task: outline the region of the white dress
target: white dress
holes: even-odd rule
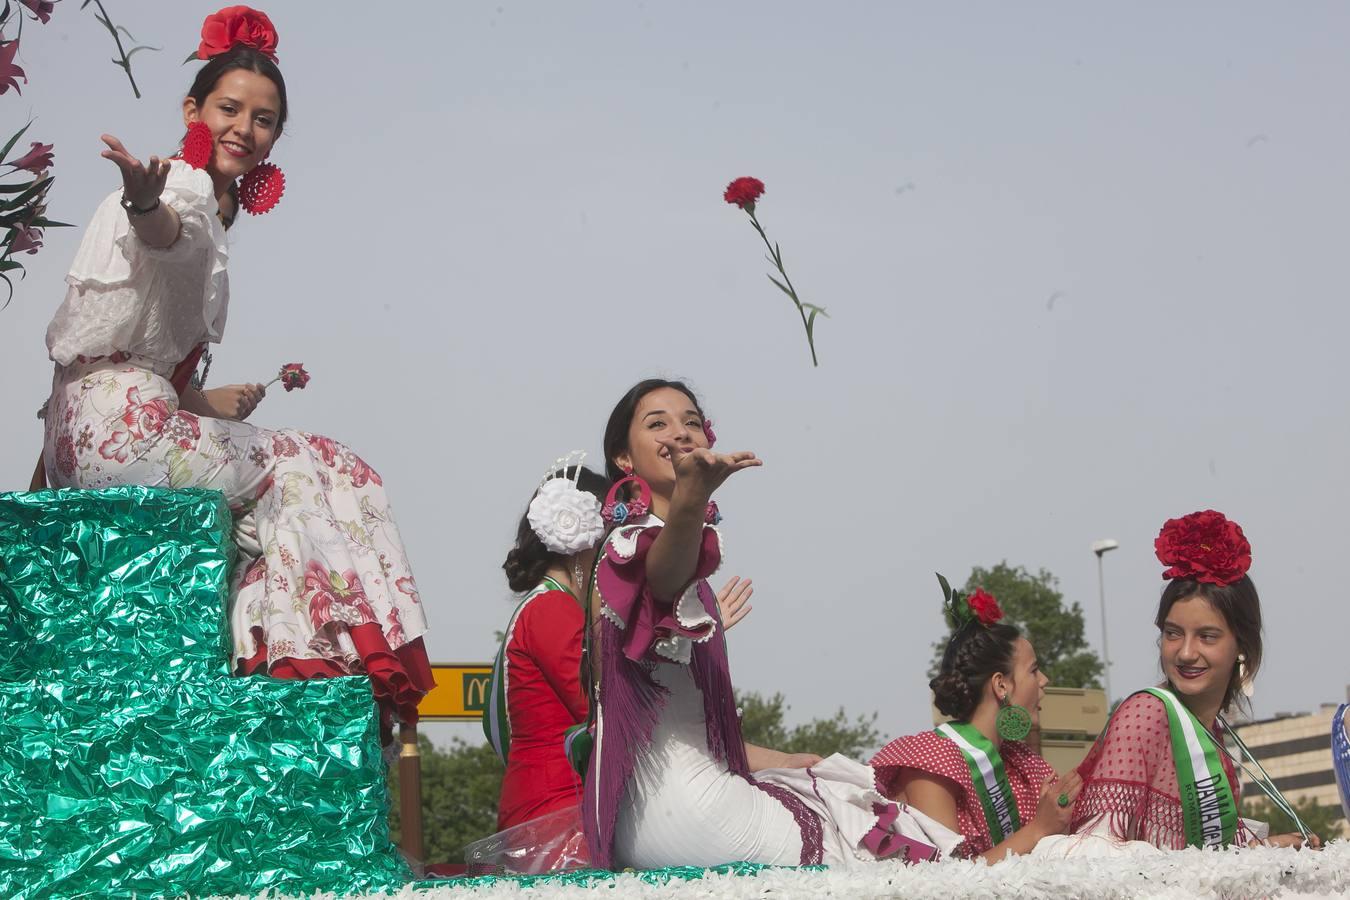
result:
[[[927,859],[952,853],[963,837],[914,809],[887,799],[876,790],[874,769],[836,754],[811,768],[748,771],[715,597],[706,579],[721,565],[721,535],[710,525],[704,531],[694,583],[672,604],[655,602],[646,583],[645,558],[663,523],[649,516],[613,532],[603,549],[597,580],[601,599],[601,682],[596,704],[596,734],[584,794],[583,819],[593,860],[598,866],[655,868],[682,865],[708,866],[740,861],[764,864],[849,866],[881,859]]]
[[[707,750],[702,699],[685,665],[660,664],[654,677],[670,691],[653,737],[652,751],[640,757],[629,785],[628,802],[621,808],[615,834],[615,858],[621,865],[652,869],[673,864],[709,866],[742,860],[781,865],[797,865],[802,858],[802,828],[787,807],[774,796],[715,761]],[[862,840],[878,824],[877,806],[892,803],[875,791],[873,768],[836,754],[809,769],[771,769],[754,772],[756,782],[786,790],[802,801],[820,823],[821,864],[846,867],[876,860]],[[895,827],[908,836],[950,855],[962,837],[914,808],[901,806]]]
[[[181,232],[169,248],[154,248],[142,243],[119,204],[120,191],[110,195],[97,208],[67,278],[68,292],[47,330],[47,346],[55,366],[45,425],[44,460],[48,483],[55,488],[98,489],[126,484],[219,490],[235,515],[235,537],[242,554],[233,574],[230,612],[235,672],[301,678],[367,673],[385,712],[415,722],[417,701],[433,684],[421,636],[428,630],[423,608],[379,474],[348,447],[328,437],[296,430],[266,430],[238,421],[196,415],[180,407],[180,395],[200,348],[221,338],[228,311],[227,247],[211,180],[207,173],[174,159],[160,200],[178,214]]]

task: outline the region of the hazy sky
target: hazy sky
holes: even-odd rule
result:
[[[1147,685],[1158,673],[1152,619],[1162,581],[1151,543],[1163,519],[1212,506],[1233,516],[1250,537],[1266,618],[1266,662],[1254,701],[1258,716],[1344,699],[1350,676],[1346,579],[1350,430],[1344,394],[1350,139],[1350,10],[1342,4],[444,3],[286,2],[271,4],[293,115],[273,158],[289,177],[282,206],[231,231],[231,317],[211,383],[268,379],[283,362],[302,360],[314,376],[306,392],[269,396],[251,421],[327,433],[352,445],[384,475],[433,624],[427,643],[437,661],[487,660],[513,606],[500,567],[529,494],[551,459],[578,447],[598,453],[606,415],[631,382],[648,375],[685,376],[698,388],[726,449],[754,449],[766,466],[737,476],[722,491],[727,569],[755,580],[754,613],[729,636],[738,687],[788,695],[794,718],[877,710],[889,736],[929,727],[925,666],[942,625],[935,569],[957,579],[1000,560],[1055,572],[1069,600],[1083,603],[1094,647],[1100,638],[1094,539],[1121,541],[1105,561],[1115,693]],[[115,132],[134,153],[171,152],[182,132],[179,105],[195,67],[180,65],[212,4],[113,1],[113,20],[162,51],[134,57],[141,101],[109,61],[111,39],[75,0],[62,0],[49,26],[26,26],[20,59],[30,83],[0,99],[6,134],[36,115],[29,137],[57,145],[51,216],[82,224],[119,178],[98,154],[100,132]],[[54,229],[0,320],[8,438],[0,449],[0,487],[25,487],[42,440],[34,414],[50,387],[43,334],[81,234]],[[741,174],[767,182],[759,213],[804,298],[831,311],[816,329],[821,366],[813,370],[795,310],[769,283],[757,236],[720,190]]]

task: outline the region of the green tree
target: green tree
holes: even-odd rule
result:
[[[1066,604],[1060,591],[1058,579],[1045,568],[1034,574],[1020,566],[1012,567],[1004,560],[990,569],[978,567],[973,569],[962,590],[967,595],[979,587],[995,596],[1010,622],[1019,626],[1034,647],[1041,667],[1055,687],[1101,688],[1102,661],[1087,645],[1082,609],[1079,603]],[[947,642],[946,635],[934,647],[934,657],[928,672],[930,679],[937,674]]]
[[[1325,842],[1344,834],[1346,821],[1342,816],[1340,808],[1334,805],[1324,806],[1310,796],[1293,804],[1295,810],[1308,828]],[[1241,816],[1268,823],[1272,834],[1296,833],[1298,829],[1291,817],[1262,796],[1242,801]]]
[[[426,736],[420,736],[423,830],[426,858],[428,864],[463,862],[463,846],[497,831],[497,812],[504,767],[489,744],[471,744],[456,736],[445,749],[436,747]],[[399,783],[396,765],[391,767],[389,780],[391,833],[396,844],[400,838]]]
[[[836,752],[851,758],[859,758],[881,744],[881,737],[876,727],[877,715],[874,711],[870,716],[859,715],[851,721],[841,706],[831,718],[817,719],[788,729],[783,719],[789,707],[780,692],[767,699],[754,691],[737,694],[737,704],[741,711],[741,726],[744,740],[753,744],[789,753],[815,753],[825,757]]]

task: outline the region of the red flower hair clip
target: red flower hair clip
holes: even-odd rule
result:
[[[1002,620],[1005,615],[994,596],[979,587],[971,594],[963,598],[960,593],[953,589],[945,577],[938,572],[937,577],[944,596],[944,612],[949,626],[954,633],[976,621],[986,627],[991,626]]]
[[[966,603],[971,611],[981,624],[989,626],[998,622],[1004,617],[1004,613],[1001,609],[995,597],[978,587],[975,592],[966,598]]]
[[[1251,565],[1251,548],[1240,526],[1215,510],[1204,510],[1166,521],[1155,541],[1155,555],[1167,568],[1163,573],[1163,579],[1187,579],[1223,586],[1235,583],[1245,576]]]
[[[276,50],[278,35],[273,23],[265,13],[247,6],[239,5],[224,8],[206,18],[201,29],[201,41],[194,57],[205,60],[226,52],[238,44],[257,50],[275,63],[277,59]]]

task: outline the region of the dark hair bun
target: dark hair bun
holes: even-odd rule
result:
[[[537,542],[525,548],[514,547],[509,551],[503,566],[510,590],[519,593],[531,590],[541,581],[552,560],[552,555],[543,547],[542,543]]]
[[[966,720],[972,714],[977,702],[965,680],[954,673],[940,674],[928,683],[934,695],[934,703],[940,712],[955,719]]]
[[[939,673],[930,683],[936,705],[940,712],[959,721],[969,721],[982,697],[985,686],[995,673],[1011,673],[1015,643],[1021,632],[1006,621],[987,626],[970,624],[955,632],[945,653]]]

